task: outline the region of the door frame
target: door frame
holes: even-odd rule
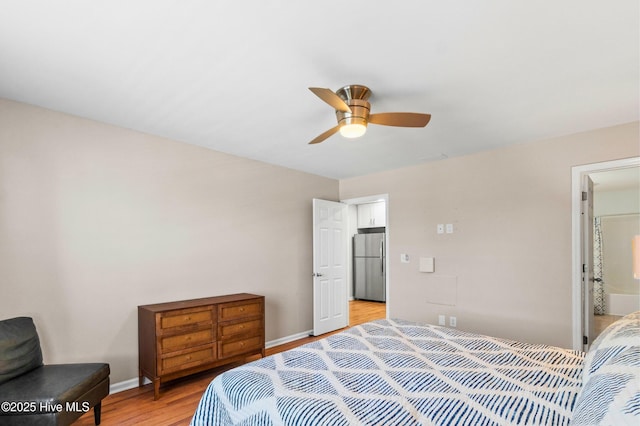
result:
[[[390,287],[391,281],[389,271],[389,259],[390,247],[389,243],[391,230],[389,216],[389,194],[379,194],[377,195],[373,195],[340,200],[340,202],[349,205],[355,205],[369,203],[379,201],[385,201],[385,214],[386,218],[385,231],[385,278],[386,286],[385,290],[386,294],[385,309],[386,309],[385,318],[389,318],[389,309],[391,296]],[[352,269],[350,269],[349,280],[349,284],[353,287],[353,276]]]
[[[583,177],[592,173],[606,171],[623,169],[633,167],[640,167],[640,156],[622,159],[576,166],[572,167],[571,171],[572,175],[572,187],[571,191],[572,209],[572,345],[574,350],[583,350],[582,338],[583,334],[582,326],[585,314],[582,299],[583,284],[582,279],[582,271],[581,254],[584,249],[581,228],[582,185]]]

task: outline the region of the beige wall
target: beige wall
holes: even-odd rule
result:
[[[232,156],[23,104],[0,100],[0,319],[21,315],[33,316],[41,336],[46,363],[107,360],[112,367],[112,383],[137,377],[137,305],[239,292],[251,292],[266,295],[267,341],[312,329],[311,248],[311,198],[338,199],[338,181]]]
[[[390,316],[436,323],[439,314],[457,316],[458,329],[567,347],[572,347],[571,230],[571,166],[586,164],[640,155],[638,122],[534,143],[515,145],[502,149],[340,181],[340,198],[347,199],[386,192],[389,196]],[[436,272],[431,274],[417,272],[419,256],[435,257]],[[454,224],[454,234],[436,234],[437,224]],[[410,264],[400,263],[400,253],[410,254]]]
[[[637,123],[422,165],[339,182],[22,104],[0,99],[0,319],[20,315],[33,316],[40,331],[46,362],[105,360],[111,364],[113,383],[137,377],[137,305],[243,291],[264,294],[267,298],[267,341],[311,329],[311,198],[347,199],[388,192],[390,205],[390,307],[392,316],[435,322],[438,314],[457,315],[459,328],[531,341],[571,346],[571,213],[570,186],[571,166],[639,155]],[[429,275],[417,272],[419,255],[436,257],[436,273]],[[454,223],[455,234],[436,235],[437,223]],[[400,264],[399,253],[409,253],[412,263]]]

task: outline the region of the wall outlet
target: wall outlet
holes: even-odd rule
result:
[[[438,318],[438,324],[441,326],[445,326],[446,324],[446,322],[445,315],[439,315]]]
[[[437,234],[444,234],[445,228],[444,229],[444,224],[438,224],[437,227]]]
[[[457,327],[457,320],[455,316],[450,316],[449,319],[449,323],[450,327]]]
[[[409,263],[409,255],[404,253],[400,255],[401,263]]]

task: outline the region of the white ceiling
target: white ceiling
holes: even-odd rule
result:
[[[413,164],[634,121],[639,118],[639,1],[633,0],[456,1],[417,0],[388,2],[327,0],[314,2],[251,0],[247,1],[85,0],[0,0],[0,97],[20,101],[233,154],[334,178],[345,178]],[[372,88],[372,112],[405,111],[432,113],[432,120],[426,128],[410,129],[371,125],[365,137],[350,141],[336,134],[320,145],[307,145],[310,140],[336,124],[334,111],[308,90],[310,86],[337,88],[354,82]]]

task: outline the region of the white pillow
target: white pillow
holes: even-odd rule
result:
[[[640,311],[628,315],[611,325],[595,340],[585,357],[583,373],[583,386],[578,396],[572,417],[572,425],[640,425]]]

